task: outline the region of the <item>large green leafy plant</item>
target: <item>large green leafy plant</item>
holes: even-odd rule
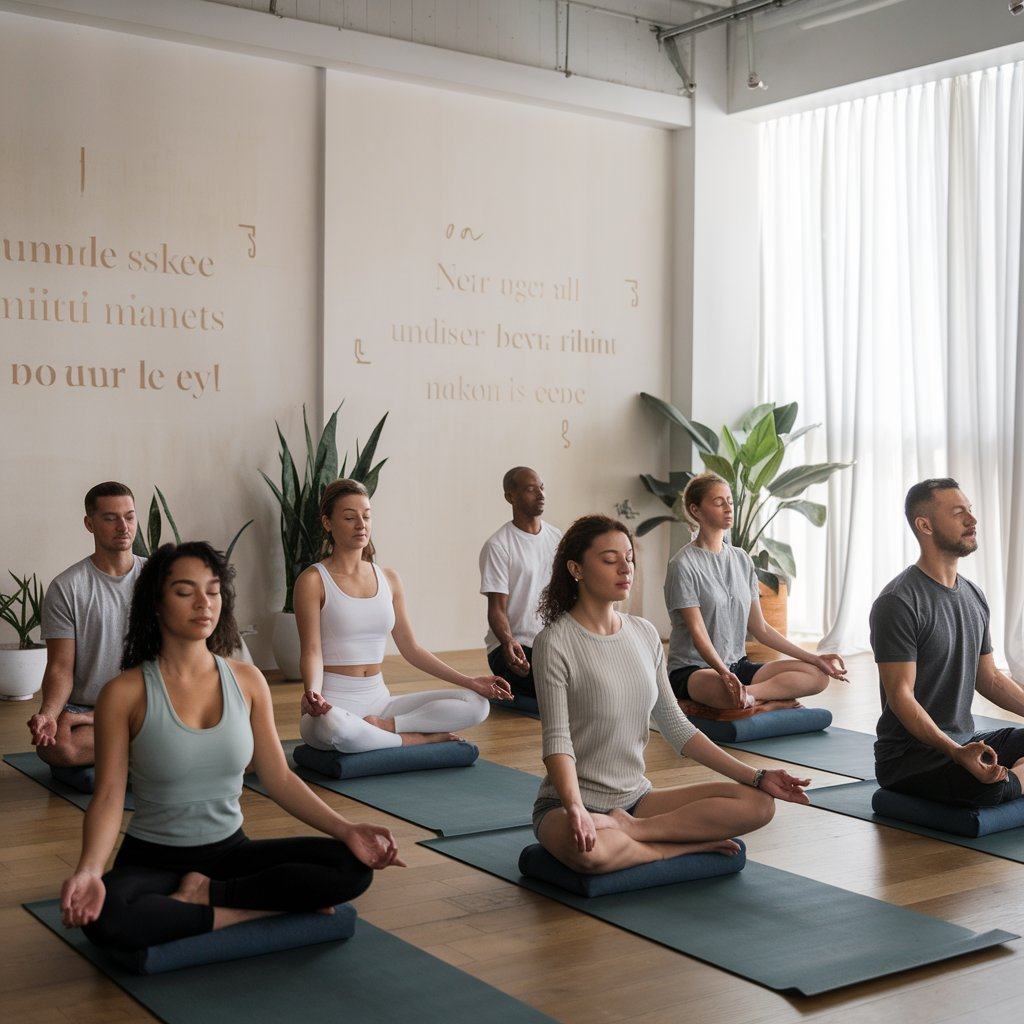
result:
[[[799,498],[810,485],[822,482],[852,463],[818,463],[781,469],[789,446],[797,439],[820,424],[794,429],[799,406],[794,402],[780,407],[770,402],[756,407],[745,415],[736,429],[723,426],[720,435],[704,424],[687,418],[676,407],[652,395],[640,393],[645,402],[686,433],[697,448],[705,468],[722,476],[731,487],[734,505],[734,520],[729,541],[751,555],[759,580],[777,593],[781,579],[788,583],[797,573],[791,546],[765,535],[768,527],[778,514],[787,509],[798,513],[819,528],[827,521],[825,505]],[[640,477],[646,488],[672,510],[672,515],[649,518],[637,526],[637,535],[643,535],[664,522],[686,521],[682,504],[682,490],[695,474],[686,471],[670,473],[667,482],[643,473]]]
[[[337,479],[347,477],[361,482],[371,496],[376,489],[379,473],[385,461],[373,462],[379,438],[388,414],[384,415],[375,427],[362,451],[356,441],[356,458],[351,470],[346,475],[347,453],[339,466],[336,437],[338,406],[325,425],[315,448],[312,439],[304,405],[303,412],[306,452],[304,471],[301,481],[293,456],[280,427],[276,423],[280,445],[281,481],[279,486],[260,470],[278,501],[280,509],[280,532],[285,571],[286,592],[283,612],[292,612],[294,584],[300,573],[318,558],[323,534],[319,510],[322,495],[327,485]]]
[[[180,545],[182,540],[174,518],[168,506],[167,500],[158,487],[154,487],[155,493],[151,500],[145,530],[140,525],[133,542],[133,551],[137,556],[148,557],[160,546],[162,531],[161,508],[174,537],[175,543]],[[254,520],[250,519],[237,531],[225,549],[225,561],[230,563],[233,550],[241,535]]]
[[[45,646],[32,640],[29,634],[40,625],[43,596],[43,589],[35,574],[20,577],[8,571],[17,586],[11,594],[0,594],[0,619],[10,625],[18,635],[18,648],[22,650]]]

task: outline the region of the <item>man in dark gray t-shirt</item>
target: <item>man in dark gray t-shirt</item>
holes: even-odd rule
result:
[[[1024,728],[1010,727],[987,733],[976,733],[971,707],[975,691],[1005,710],[1024,715],[1024,690],[995,667],[989,630],[989,609],[982,590],[958,574],[959,559],[977,550],[976,521],[967,499],[954,479],[944,478],[923,481],[909,490],[905,505],[906,516],[921,548],[921,557],[886,586],[871,607],[871,645],[879,671],[882,708],[875,747],[876,777],[883,787],[947,803],[971,806],[990,806],[1021,797],[1024,777]]]

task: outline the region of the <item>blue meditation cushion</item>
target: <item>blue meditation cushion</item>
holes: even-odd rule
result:
[[[491,699],[490,703],[497,708],[516,712],[539,719],[539,707],[536,697],[513,693],[512,700]]]
[[[736,840],[740,847],[740,852],[733,856],[714,853],[683,854],[675,857],[602,874],[580,874],[562,864],[539,844],[526,846],[520,855],[518,866],[521,873],[528,877],[543,881],[583,897],[595,897],[737,873],[745,866],[745,847],[741,840]]]
[[[339,904],[331,916],[314,912],[276,915],[253,920],[194,936],[133,951],[109,949],[104,950],[126,968],[137,974],[155,974],[183,968],[233,960],[326,942],[349,939],[355,931],[356,911],[350,904]]]
[[[872,810],[880,815],[957,835],[976,838],[993,833],[1024,826],[1024,798],[989,807],[975,808],[951,805],[885,789],[879,787],[872,796]]]
[[[51,775],[54,779],[71,787],[78,791],[88,794],[93,794],[95,785],[95,765],[75,767],[66,767],[50,766]]]
[[[337,751],[323,751],[301,743],[295,748],[292,755],[297,765],[333,778],[344,779],[441,768],[470,766],[478,759],[479,751],[476,746],[465,741],[449,741],[443,742],[381,749],[359,753],[341,753]]]
[[[749,717],[731,721],[721,721],[696,717],[689,718],[694,726],[717,743],[742,742],[773,737],[820,731],[829,727],[832,722],[832,713],[823,708],[801,707],[767,711]]]

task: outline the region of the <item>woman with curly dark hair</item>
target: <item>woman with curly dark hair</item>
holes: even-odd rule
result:
[[[84,821],[82,852],[74,874],[62,885],[61,908],[66,927],[82,926],[95,943],[133,950],[198,934],[269,914],[324,909],[357,896],[369,886],[373,870],[401,863],[391,832],[383,826],[351,823],[328,807],[289,769],[276,731],[267,681],[255,667],[224,658],[239,642],[233,614],[233,570],[209,544],[194,542],[160,547],[142,568],[133,596],[121,675],[103,687],[96,710],[96,787]],[[244,834],[239,803],[243,773],[251,759],[268,794],[284,809],[327,836],[252,841]],[[129,773],[136,807],[111,871],[102,873],[118,837]]]
[[[691,852],[710,851],[733,855],[738,848],[731,838],[764,826],[774,815],[774,798],[807,804],[803,789],[808,783],[780,770],[753,769],[716,746],[684,717],[668,684],[662,642],[650,622],[616,611],[616,603],[628,597],[633,577],[633,542],[627,526],[605,516],[591,515],[577,520],[563,536],[555,557],[551,580],[541,600],[540,615],[546,625],[534,642],[534,666],[543,731],[543,759],[547,771],[534,806],[534,829],[540,843],[558,860],[582,873],[602,873]],[[676,750],[731,780],[655,790],[644,774],[644,755],[652,714],[665,740]]]

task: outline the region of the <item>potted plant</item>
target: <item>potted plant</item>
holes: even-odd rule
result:
[[[297,630],[294,623],[293,592],[298,575],[319,558],[323,533],[320,522],[319,506],[325,487],[336,479],[347,477],[363,483],[371,497],[376,489],[379,473],[386,459],[374,464],[373,460],[387,414],[375,426],[362,451],[356,441],[356,460],[346,475],[347,453],[339,466],[336,436],[339,405],[325,425],[314,448],[304,404],[303,417],[306,451],[302,480],[287,441],[276,423],[280,447],[281,478],[279,486],[260,470],[261,474],[276,497],[280,511],[280,533],[285,575],[285,597],[282,611],[276,616],[272,637],[272,648],[279,667],[289,679],[300,678]]]
[[[12,627],[17,635],[17,643],[0,644],[0,699],[15,700],[28,700],[39,689],[46,664],[46,645],[32,641],[31,632],[40,626],[43,595],[43,588],[35,575],[21,577],[9,572],[16,585],[12,594],[0,594],[0,619]]]
[[[764,598],[779,594],[782,608],[765,608],[766,616],[779,631],[785,633],[785,592],[797,572],[791,546],[767,536],[766,531],[777,515],[787,509],[798,513],[820,528],[826,521],[825,505],[799,498],[810,485],[822,482],[852,464],[831,462],[781,468],[788,448],[795,440],[820,425],[814,424],[794,429],[799,406],[794,402],[780,407],[771,402],[756,406],[744,416],[735,430],[723,425],[720,435],[704,424],[688,419],[675,406],[647,393],[640,393],[644,401],[687,434],[697,448],[705,469],[720,474],[731,487],[734,505],[734,522],[729,542],[751,554]],[[682,490],[695,473],[673,471],[666,482],[641,473],[643,485],[672,510],[672,515],[649,518],[637,526],[637,535],[642,535],[664,522],[685,521],[682,505]]]
[[[165,497],[158,487],[154,486],[155,493],[151,500],[145,531],[140,528],[137,532],[133,544],[133,553],[141,557],[147,557],[160,546],[162,531],[161,507],[177,544],[181,544],[181,537]],[[236,533],[229,542],[225,550],[225,561],[230,562],[232,552],[241,535],[254,520],[249,519]]]

